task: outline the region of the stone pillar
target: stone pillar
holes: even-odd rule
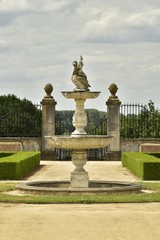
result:
[[[107,149],[107,153],[106,160],[115,161],[121,160],[121,156],[120,137],[120,107],[121,103],[116,95],[118,88],[116,85],[117,84],[111,84],[109,88],[111,95],[106,103],[107,107],[107,135],[112,136],[111,142]]]
[[[46,84],[46,85],[44,88],[47,95],[44,97],[41,103],[42,105],[42,149],[41,158],[44,160],[54,160],[56,157],[54,149],[51,148],[47,142],[45,138],[45,136],[51,136],[55,135],[55,107],[57,103],[56,102],[51,94],[53,90],[53,86],[50,84]]]

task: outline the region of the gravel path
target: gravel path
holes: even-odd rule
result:
[[[3,240],[64,240],[121,240],[160,240],[160,203],[150,203],[148,204],[97,204],[89,205],[77,204],[71,205],[67,204],[39,205],[15,204],[0,204],[0,239]]]

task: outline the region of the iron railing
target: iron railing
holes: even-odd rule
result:
[[[137,138],[160,138],[160,114],[159,110],[151,111],[149,111],[147,107],[145,105],[139,104],[122,104],[120,110],[121,116],[120,120],[121,124],[121,131],[120,133],[122,138],[132,138],[130,139]]]
[[[72,119],[69,119],[69,121],[65,119],[60,118],[57,113],[56,118],[56,135],[63,135],[67,134],[69,135],[74,131],[74,127],[72,125]],[[90,127],[89,122],[90,122],[88,118],[88,124],[86,128],[86,132],[90,135],[106,135],[107,133],[107,121],[106,117],[103,117],[97,125],[96,127]],[[101,148],[99,149],[88,149],[87,152],[87,156],[88,160],[104,160],[106,156],[107,149],[105,148]],[[56,158],[59,160],[70,160],[72,151],[71,149],[56,149]]]
[[[41,105],[22,104],[24,105],[18,104],[20,105],[15,105],[13,109],[9,112],[1,114],[0,117],[0,137],[41,137],[41,122],[42,120]]]

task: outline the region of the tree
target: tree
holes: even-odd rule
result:
[[[86,112],[88,124],[86,128],[86,132],[89,134],[97,134],[101,132],[101,134],[106,134],[106,126],[107,122],[105,117],[106,113],[95,109],[86,109],[85,112]],[[72,123],[72,119],[73,117],[74,111],[68,111],[64,110],[62,111],[56,111],[56,134],[58,135],[69,134],[74,131],[75,128],[74,127]]]
[[[26,98],[21,100],[22,99],[18,98],[14,95],[9,94],[9,95],[0,96],[0,136],[3,137],[7,136],[9,137],[13,136],[18,137],[23,137],[32,136],[36,137],[41,135],[41,111],[38,106],[34,105],[31,101],[27,100]]]
[[[124,138],[156,138],[160,137],[160,113],[159,109],[156,109],[153,101],[151,99],[148,104],[143,106],[144,105],[129,104],[131,105],[123,105],[129,110],[127,110],[127,114],[122,113],[121,116],[121,137]]]
[[[145,105],[141,112],[141,114],[139,116],[139,126],[141,127],[141,131],[140,135],[141,137],[156,138],[160,137],[160,114],[159,110],[155,108],[154,102],[151,99],[148,104],[149,105]]]

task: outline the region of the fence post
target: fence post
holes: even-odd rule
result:
[[[41,158],[44,160],[54,160],[55,158],[55,150],[50,147],[45,138],[45,136],[51,136],[55,135],[55,107],[57,103],[51,95],[51,94],[53,90],[53,86],[50,84],[46,84],[44,88],[47,95],[43,98],[41,103],[42,105],[42,149]]]
[[[120,139],[120,107],[121,103],[116,95],[118,88],[116,84],[112,84],[109,86],[109,90],[111,94],[111,95],[106,103],[107,107],[107,135],[111,136],[113,137],[110,144],[107,149],[106,160],[115,161],[121,160],[121,156]]]

